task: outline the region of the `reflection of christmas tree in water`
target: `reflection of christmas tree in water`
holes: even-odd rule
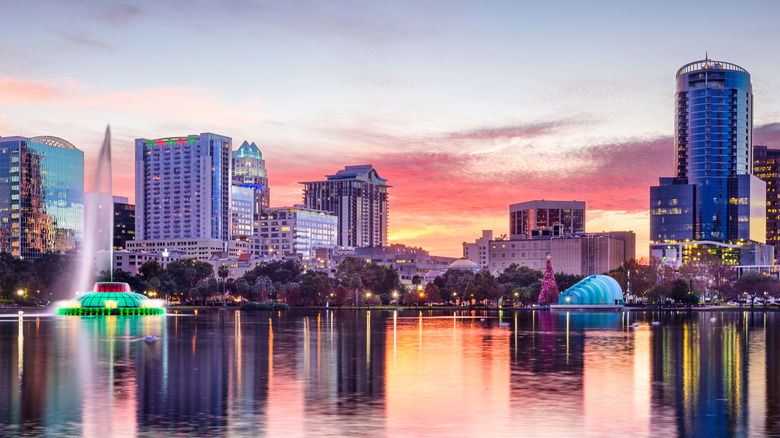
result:
[[[552,304],[558,302],[559,291],[558,290],[551,264],[549,255],[546,263],[546,267],[542,282],[541,291],[538,300],[538,304]]]

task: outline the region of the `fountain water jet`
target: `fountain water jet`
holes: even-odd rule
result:
[[[82,294],[58,309],[57,313],[61,315],[151,315],[166,314],[160,300],[149,300],[146,296],[132,292],[128,283],[113,283],[113,207],[112,184],[110,126],[107,126],[104,141],[98,159],[93,187],[93,191],[85,195],[85,222],[84,243],[79,271],[75,291],[93,291]],[[101,270],[107,270],[110,274],[111,282],[95,283],[95,273]]]
[[[90,291],[96,279],[95,273],[104,270],[108,270],[113,280],[112,260],[113,240],[113,204],[111,154],[111,139],[110,126],[107,126],[104,139],[96,165],[94,180],[91,193],[85,193],[85,214],[84,241],[79,271],[76,278],[75,291]]]

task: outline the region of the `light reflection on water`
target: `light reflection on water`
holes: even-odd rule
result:
[[[198,315],[127,317],[59,317],[43,315],[4,315],[0,320],[0,435],[154,436],[163,435],[293,436],[692,436],[772,435],[780,433],[779,318],[776,313],[710,312],[643,313],[473,312],[419,312],[409,309],[399,312],[381,310],[277,313],[202,312]],[[152,334],[160,340],[147,345],[142,337]]]

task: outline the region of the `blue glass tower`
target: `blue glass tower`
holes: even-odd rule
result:
[[[76,255],[83,241],[84,225],[84,153],[65,140],[55,137],[44,136],[35,138],[15,137],[0,137],[0,251],[9,253],[15,257],[35,259],[47,253]]]
[[[680,249],[684,246],[695,247],[699,246],[728,263],[738,263],[745,246],[765,243],[765,184],[752,174],[752,130],[753,96],[749,73],[738,65],[706,59],[684,65],[677,73],[675,134],[676,174],[675,178],[661,178],[658,186],[651,187],[651,226],[650,235],[652,255],[663,257],[671,256],[664,249],[674,249],[672,257],[677,262],[695,261],[694,252]],[[670,246],[673,242],[685,245]]]
[[[270,192],[265,162],[261,152],[255,144],[244,141],[238,150],[232,152],[233,184],[254,190],[255,201],[254,212],[261,212],[270,207]]]

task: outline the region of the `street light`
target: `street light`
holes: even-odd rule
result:
[[[17,295],[21,297],[24,295],[24,290],[21,289],[17,291]]]

